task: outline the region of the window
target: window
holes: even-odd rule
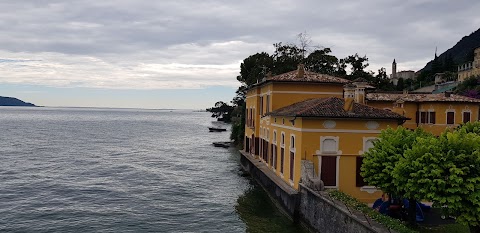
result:
[[[295,136],[293,135],[291,135],[290,142],[290,171],[289,169],[290,175],[290,180],[294,181],[294,177],[295,159]]]
[[[454,124],[455,120],[454,122],[455,116],[455,112],[447,112],[447,122],[445,123],[450,124]]]
[[[424,123],[423,124],[427,123],[427,112],[422,112],[420,113],[421,119],[420,123]]]
[[[280,162],[280,173],[283,174],[284,172],[284,167],[285,151],[285,135],[283,131],[281,134],[281,145]]]
[[[321,156],[321,172],[320,176],[322,181],[323,181],[325,186],[337,186],[336,175],[337,177],[337,157],[335,156]]]
[[[274,169],[276,169],[277,165],[277,132],[276,130],[273,130],[273,135],[271,147],[271,167]]]
[[[471,117],[471,112],[463,112],[463,123],[466,123],[470,121]]]
[[[270,112],[270,95],[267,95],[266,100],[266,113]]]
[[[360,173],[361,172],[361,168],[363,161],[363,157],[357,157],[356,160],[356,187],[359,187],[366,186],[366,184],[362,177]]]
[[[263,116],[263,97],[260,97],[260,115]]]
[[[291,150],[290,155],[290,180],[292,180],[293,182],[294,178],[294,172],[295,156],[295,152],[292,152]]]
[[[431,124],[435,124],[436,122],[436,116],[435,112],[428,112],[428,123]]]
[[[284,147],[281,147],[280,164],[280,171],[282,175],[284,172],[284,163],[285,151]]]
[[[365,151],[363,152],[367,152],[369,149],[374,147],[374,143],[375,139],[369,139],[365,141],[364,149]]]
[[[322,143],[322,152],[325,153],[336,153],[337,151],[337,141],[334,139],[324,139]]]

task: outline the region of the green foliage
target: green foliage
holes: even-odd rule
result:
[[[435,206],[443,206],[447,214],[456,216],[457,222],[471,227],[480,226],[480,135],[471,132],[478,129],[479,123],[465,125],[453,132],[445,131],[439,138],[420,138],[413,146],[411,150],[406,151],[405,157],[400,160],[394,172],[397,180],[397,185],[401,185],[403,190],[411,195],[433,201]]]
[[[333,75],[338,71],[337,67],[336,67],[339,61],[337,57],[330,55],[332,49],[328,48],[324,48],[324,49],[315,50],[315,51],[308,55],[308,56],[305,60],[305,67],[310,71],[325,74]]]
[[[342,202],[349,207],[353,208],[359,211],[368,216],[372,219],[382,224],[386,227],[400,233],[412,233],[416,232],[403,224],[400,220],[391,218],[391,217],[384,215],[376,211],[369,207],[365,204],[350,196],[342,192],[338,191],[332,191],[328,194],[333,198]]]
[[[213,117],[220,119],[221,119],[226,122],[230,122],[231,120],[231,116],[234,109],[234,107],[229,105],[226,103],[222,101],[217,101],[219,102],[216,102],[214,107],[206,109],[206,111],[211,112]]]
[[[247,86],[254,84],[258,81],[260,81],[264,78],[268,71],[272,70],[273,66],[273,59],[266,51],[261,53],[257,53],[248,57],[244,59],[240,66],[240,74],[237,79],[242,85]]]
[[[231,129],[232,129],[230,137],[231,140],[233,140],[234,144],[238,146],[239,147],[243,147],[244,138],[245,126],[245,102],[244,102],[240,105],[235,107],[235,108],[232,113],[232,119],[231,123],[232,123]]]
[[[363,163],[361,169],[361,174],[369,185],[375,186],[388,193],[393,193],[399,195],[403,194],[397,185],[394,184],[394,178],[393,171],[396,165],[404,155],[405,151],[410,149],[419,136],[427,136],[429,134],[419,129],[412,131],[400,126],[395,129],[389,128],[382,131],[377,142],[374,143],[374,147],[364,153]]]
[[[478,121],[474,121],[476,122],[468,122],[461,125],[454,130],[467,134],[465,133],[473,133],[479,135],[480,135],[480,122]]]

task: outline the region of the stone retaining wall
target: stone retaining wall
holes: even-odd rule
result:
[[[349,232],[362,233],[373,233],[393,232],[384,227],[384,226],[373,221],[361,213],[345,206],[342,202],[331,199],[327,193],[314,191],[300,183],[300,190],[298,191],[287,185],[278,177],[262,162],[258,159],[242,151],[240,161],[243,168],[248,173],[266,190],[270,197],[280,209],[295,222],[300,223],[313,231],[325,233],[345,233]]]

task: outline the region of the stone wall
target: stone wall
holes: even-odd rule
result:
[[[324,192],[316,192],[301,184],[300,185],[300,221],[309,228],[316,231],[324,233],[344,233],[353,232],[360,233],[383,232],[391,232],[383,226],[373,221],[361,213],[345,206],[343,203],[332,199]]]
[[[299,199],[299,195],[297,191],[292,188],[285,187],[277,180],[278,178],[272,176],[269,172],[268,168],[261,162],[251,157],[250,155],[242,153],[240,161],[243,169],[247,172],[266,190],[270,197],[274,200],[276,205],[280,205],[280,210],[283,212],[294,221],[298,221]]]
[[[244,152],[241,152],[240,161],[243,168],[248,173],[266,190],[270,197],[280,209],[295,222],[300,223],[314,232],[331,233],[342,233],[353,232],[357,233],[386,232],[391,232],[383,226],[371,220],[361,213],[346,206],[341,202],[331,199],[327,193],[322,191],[314,191],[300,183],[300,190],[298,191],[287,185],[268,168],[263,162]]]

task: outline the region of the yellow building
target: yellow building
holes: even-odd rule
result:
[[[477,121],[479,118],[479,106],[480,100],[453,94],[446,92],[447,93],[431,94],[405,93],[401,94],[383,93],[368,93],[366,97],[368,105],[378,108],[395,112],[410,118],[403,126],[410,129],[421,128],[436,135],[440,135],[446,128],[454,128],[463,123],[471,121]]]
[[[458,81],[462,82],[463,81],[468,78],[474,76],[480,76],[480,47],[479,47],[475,49],[474,50],[474,60],[472,61],[467,62],[458,66]]]
[[[381,196],[381,191],[366,185],[359,174],[363,152],[372,147],[381,130],[390,127],[394,128],[402,124],[409,128],[424,127],[435,133],[443,131],[446,127],[455,126],[469,117],[469,120],[478,119],[478,101],[470,98],[455,95],[445,96],[432,95],[422,96],[406,94],[388,94],[372,93],[365,95],[365,88],[369,87],[365,81],[360,79],[352,82],[341,78],[305,71],[302,65],[298,70],[267,78],[249,88],[246,97],[246,114],[245,147],[243,154],[262,161],[270,173],[292,188],[298,190],[301,177],[301,160],[313,162],[315,172],[322,180],[327,188],[338,189],[366,202],[370,202]],[[427,124],[432,119],[435,124]],[[415,124],[417,118],[421,123]],[[415,117],[418,111],[419,118]],[[448,125],[453,118],[453,123]]]

